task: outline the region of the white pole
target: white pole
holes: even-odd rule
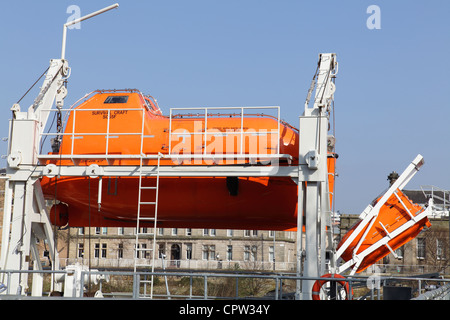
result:
[[[67,27],[88,19],[115,8],[119,7],[118,3],[112,5],[82,17],[78,19],[73,20],[64,24],[63,29],[63,36],[62,45],[61,60],[65,59],[65,51],[66,41],[67,31]]]

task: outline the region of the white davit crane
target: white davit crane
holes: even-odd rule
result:
[[[297,275],[302,275],[306,277],[319,277],[327,271],[326,254],[332,252],[331,247],[331,212],[329,197],[327,160],[328,152],[328,140],[335,137],[328,137],[329,120],[335,87],[333,82],[337,73],[338,67],[335,53],[321,53],[319,57],[318,67],[314,76],[306,99],[304,113],[300,118],[299,129],[299,158],[298,191],[297,264]],[[315,280],[305,280],[297,284],[297,298],[306,300],[311,299],[311,291]],[[308,106],[314,88],[316,87],[313,106]],[[305,227],[305,245],[303,245],[302,231]],[[304,256],[304,271],[302,267],[303,247],[305,247]],[[305,216],[305,224],[302,223]]]

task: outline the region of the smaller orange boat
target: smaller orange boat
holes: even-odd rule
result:
[[[352,267],[355,273],[360,273],[390,253],[396,254],[394,251],[413,239],[426,227],[432,226],[427,218],[428,210],[412,202],[400,189],[396,189],[381,206],[377,214],[369,215],[365,217],[353,226],[342,239],[338,245],[337,250],[338,254],[346,263],[342,269]],[[378,197],[371,206],[375,207],[382,197]]]

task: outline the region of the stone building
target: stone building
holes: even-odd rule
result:
[[[222,269],[291,270],[295,270],[295,232],[247,230],[193,229],[181,228],[158,228],[156,239],[156,259],[155,266],[159,268],[202,269]],[[69,254],[66,264],[77,262],[88,264],[96,268],[134,268],[136,240],[134,228],[72,228],[60,240],[60,246],[67,246]],[[139,264],[151,261],[152,256],[153,238],[150,228],[140,230],[140,234],[137,246],[140,250],[136,252]],[[141,235],[148,232],[148,238]]]

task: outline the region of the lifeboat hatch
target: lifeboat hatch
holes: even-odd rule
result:
[[[117,191],[118,177],[108,177],[107,190],[107,194],[110,195],[117,195]]]
[[[109,96],[105,99],[104,104],[124,103],[127,103],[128,101],[129,96],[128,95],[124,95],[122,96]]]
[[[238,194],[239,182],[239,178],[237,177],[227,177],[226,180],[226,184],[230,195],[233,196],[237,196]]]

